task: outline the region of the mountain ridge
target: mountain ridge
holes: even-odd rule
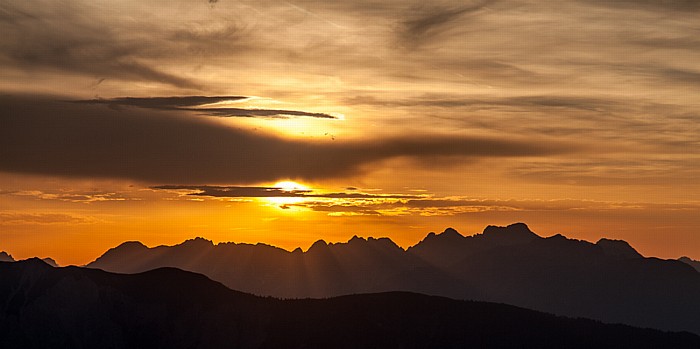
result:
[[[328,243],[318,240],[306,252],[298,249],[291,252],[267,245],[234,244],[215,244],[203,239],[170,247],[162,246],[152,248],[127,246],[125,254],[113,248],[87,267],[122,273],[135,273],[166,266],[202,273],[230,288],[253,294],[286,298],[324,298],[352,294],[403,291],[461,299],[504,303],[556,314],[668,330],[684,330],[700,333],[700,286],[700,273],[682,261],[645,258],[624,241],[602,239],[595,243],[567,238],[560,234],[541,238],[523,223],[503,227],[489,226],[480,234],[465,237],[450,227],[440,234],[429,234],[417,244],[404,250],[389,240],[353,237],[346,243]]]
[[[698,261],[688,258],[690,257],[683,256],[685,257],[680,257],[678,260],[689,265],[695,269],[699,272],[700,272],[700,261]]]
[[[340,296],[328,299],[283,300],[256,296],[232,290],[206,276],[173,268],[160,268],[137,274],[117,274],[94,269],[75,267],[53,268],[38,258],[17,262],[0,262],[0,304],[6,305],[0,309],[0,345],[4,348],[155,348],[302,348],[462,348],[468,346],[484,348],[580,348],[603,347],[628,348],[695,348],[700,346],[700,336],[687,333],[672,333],[620,325],[611,325],[585,319],[565,318],[503,304],[457,300],[404,292],[395,292]]]

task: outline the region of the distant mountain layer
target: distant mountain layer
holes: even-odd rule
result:
[[[172,268],[162,268],[139,274],[125,275],[78,267],[52,268],[37,258],[14,263],[0,262],[0,347],[9,348],[289,348],[602,348],[700,348],[700,337],[689,333],[670,333],[621,325],[607,325],[590,320],[564,318],[501,304],[453,300],[446,298],[399,292],[347,296],[320,300],[282,300],[258,297],[231,290],[201,275]]]
[[[2,251],[1,253],[0,251],[0,262],[14,262],[15,260],[11,255],[6,252]],[[58,267],[58,265],[54,259],[50,258],[43,258],[42,261],[43,261],[51,266],[56,267]]]
[[[679,258],[679,261],[683,262],[691,266],[699,272],[700,272],[700,261],[693,260],[687,257],[683,257]]]
[[[0,251],[0,262],[13,262],[15,261],[13,257],[9,254],[6,252],[2,251],[1,253]]]
[[[462,299],[504,303],[566,316],[590,318],[612,323],[622,323],[643,327],[700,333],[700,273],[681,261],[645,258],[624,241],[603,239],[595,243],[569,239],[561,235],[545,238],[536,235],[524,224],[515,224],[507,227],[488,226],[482,234],[466,237],[451,228],[439,234],[432,233],[414,247],[404,250],[388,239],[364,239],[355,237],[346,243],[330,244],[318,240],[306,253],[299,249],[289,252],[272,246],[227,243],[215,245],[209,241],[199,238],[171,247],[164,246],[149,248],[138,242],[128,242],[110,250],[88,266],[114,272],[135,273],[162,267],[174,267],[203,274],[234,289],[259,295],[287,298],[321,298],[350,294],[404,291]]]

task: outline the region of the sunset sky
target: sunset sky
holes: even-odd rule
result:
[[[287,249],[308,248],[314,241],[343,242],[354,236],[387,236],[403,247],[414,245],[430,232],[452,227],[469,236],[489,226],[523,222],[541,236],[561,234],[594,242],[603,237],[626,240],[646,256],[700,258],[700,2],[691,0],[638,0],[326,1],[318,0],[264,1],[9,0],[0,2],[0,248],[18,258],[51,256],[60,264],[85,264],[125,240],[139,240],[150,246],[179,243],[196,235],[218,242],[268,243]]]

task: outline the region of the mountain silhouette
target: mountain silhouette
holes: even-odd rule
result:
[[[0,262],[14,262],[15,260],[11,255],[3,251],[1,252],[0,253]],[[46,257],[48,258],[43,258],[42,261],[43,261],[51,266],[55,267],[59,267],[57,263],[54,259]]]
[[[282,300],[255,296],[232,290],[202,275],[171,268],[161,268],[138,274],[116,274],[94,269],[76,267],[54,268],[36,258],[13,263],[0,262],[0,348],[332,348],[596,348],[700,348],[700,337],[689,333],[673,333],[620,325],[609,325],[591,320],[565,318],[503,304],[453,300],[448,298],[400,292],[352,295],[326,299]]]
[[[0,252],[0,262],[12,262],[16,261],[14,259],[11,255],[4,251]]]
[[[699,272],[700,272],[700,261],[693,260],[688,257],[684,257],[686,256],[679,258],[678,260],[691,266]]]
[[[404,250],[388,239],[366,239],[354,237],[346,243],[330,244],[319,240],[305,252],[298,249],[292,252],[262,244],[255,245],[228,243],[215,245],[210,241],[199,238],[174,246],[147,247],[137,242],[127,242],[107,252],[87,267],[122,273],[137,273],[161,267],[174,267],[207,275],[231,288],[259,295],[286,298],[323,298],[350,294],[404,291],[461,299],[504,303],[565,316],[590,318],[611,323],[622,323],[665,330],[700,332],[700,273],[681,261],[645,258],[624,241],[603,239],[595,243],[571,239],[558,235],[546,238],[536,235],[525,224],[519,223],[504,227],[488,226],[482,234],[466,237],[451,228],[439,234],[432,233],[416,245]]]

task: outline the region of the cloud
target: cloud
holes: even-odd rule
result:
[[[8,66],[23,70],[25,74],[36,74],[36,79],[41,79],[48,75],[89,77],[96,80],[105,79],[142,85],[155,83],[186,90],[203,90],[207,85],[195,74],[195,69],[177,64],[181,60],[190,60],[194,57],[208,56],[215,51],[229,53],[235,50],[243,52],[246,40],[244,35],[239,35],[245,29],[233,24],[233,18],[223,29],[218,21],[210,21],[211,25],[203,24],[191,16],[196,8],[188,4],[189,15],[180,14],[179,21],[163,25],[164,18],[173,14],[177,5],[167,8],[154,8],[155,4],[122,3],[115,5],[103,5],[92,2],[77,0],[63,1],[37,0],[31,4],[20,1],[4,2],[0,10],[0,31],[4,32],[0,40],[0,59]]]
[[[338,117],[324,113],[316,113],[300,111],[290,110],[262,109],[229,108],[210,108],[206,109],[202,108],[190,109],[189,110],[212,116],[227,117],[255,117],[278,118],[303,117],[309,117],[325,119],[338,119]]]
[[[99,202],[116,201],[139,200],[138,198],[114,192],[102,191],[84,191],[68,190],[52,191],[30,190],[6,191],[0,190],[0,195],[9,195],[25,197],[31,197],[43,200],[54,200],[77,203],[88,203]]]
[[[496,212],[515,213],[554,212],[612,212],[624,210],[628,212],[643,212],[652,211],[659,212],[696,211],[700,209],[700,205],[696,203],[665,204],[640,202],[618,202],[568,199],[548,200],[501,200],[460,197],[428,198],[423,198],[406,200],[400,199],[395,200],[387,199],[367,200],[360,202],[349,200],[319,201],[308,201],[286,204],[287,207],[299,207],[321,212],[326,212],[332,215],[374,215],[391,216],[404,215],[427,216],[453,216],[462,214]]]
[[[695,185],[700,174],[700,163],[697,159],[669,158],[665,155],[660,158],[630,159],[621,159],[614,157],[599,156],[595,159],[584,158],[552,161],[524,161],[510,170],[510,175],[517,178],[533,182],[553,184],[563,184],[583,186],[628,185],[632,183],[639,185]],[[684,146],[678,146],[682,150]]]
[[[700,87],[700,71],[693,70],[669,68],[661,70],[661,75],[675,82],[684,83],[690,84],[695,86]]]
[[[160,186],[153,186],[152,189],[163,190],[189,191],[186,195],[195,196],[222,197],[228,198],[243,197],[289,197],[312,198],[345,199],[412,199],[419,198],[422,196],[416,195],[390,194],[372,194],[356,192],[343,192],[321,193],[310,189],[306,190],[288,190],[276,187],[257,187],[235,186],[197,186],[175,185],[164,185]]]
[[[405,40],[409,41],[421,41],[433,36],[446,29],[453,22],[465,14],[476,12],[494,1],[473,1],[471,4],[454,7],[446,7],[430,8],[419,11],[419,15],[414,18],[409,19],[404,22],[403,35]]]
[[[461,96],[452,94],[436,95],[429,95],[396,99],[380,99],[370,96],[358,96],[349,98],[344,101],[354,105],[375,105],[391,107],[410,107],[445,108],[449,109],[469,107],[485,108],[492,107],[517,107],[521,110],[537,110],[534,108],[557,108],[581,110],[596,111],[616,109],[621,109],[625,102],[613,99],[598,98],[587,96],[548,95],[532,96],[517,96],[494,98],[475,98],[471,96]]]
[[[249,97],[241,96],[179,96],[175,97],[149,97],[145,98],[131,97],[124,97],[105,99],[97,99],[73,101],[74,103],[93,104],[104,104],[115,107],[118,106],[132,106],[145,108],[162,109],[166,110],[184,107],[190,107],[229,101],[235,101],[247,99]]]
[[[13,65],[31,70],[44,69],[83,74],[109,79],[155,82],[190,89],[201,89],[202,85],[181,75],[165,71],[147,63],[141,57],[150,49],[147,41],[125,40],[117,31],[107,25],[99,25],[100,16],[93,13],[86,15],[80,15],[91,8],[82,4],[70,1],[57,3],[53,2],[36,3],[31,5],[14,2],[8,3],[3,11],[7,13],[28,13],[24,16],[8,16],[0,19],[0,28],[3,32],[3,37],[0,41],[3,56]]]
[[[204,105],[230,101],[244,100],[250,97],[236,96],[182,96],[180,97],[150,97],[146,98],[126,97],[103,99],[80,100],[74,102],[85,104],[104,104],[111,107],[130,106],[145,108],[167,110],[184,110],[191,111],[210,116],[227,117],[248,117],[281,118],[298,117],[302,116],[309,117],[329,119],[336,119],[339,117],[324,113],[316,113],[292,110],[245,108],[215,107],[207,107]]]
[[[31,224],[48,224],[71,223],[85,223],[89,221],[84,218],[73,216],[73,215],[58,213],[31,213],[9,212],[0,212],[0,225]]]
[[[312,179],[349,177],[369,170],[383,160],[401,157],[411,158],[419,162],[441,157],[459,157],[465,161],[496,157],[546,156],[581,151],[575,144],[539,139],[535,141],[509,136],[500,138],[464,135],[446,136],[407,135],[402,137],[348,141],[326,141],[282,138],[223,126],[200,119],[189,118],[180,111],[127,109],[115,110],[99,105],[58,102],[36,97],[22,97],[2,96],[0,102],[0,171],[84,177],[128,178],[159,183],[167,182],[187,184],[206,183],[248,183],[290,178]]]
[[[694,11],[700,9],[700,2],[693,0],[579,0],[583,2],[612,7],[621,7],[637,9],[654,10],[659,10],[688,11]]]

